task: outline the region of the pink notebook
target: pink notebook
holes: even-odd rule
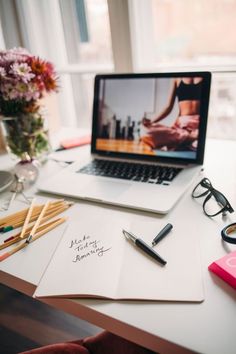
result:
[[[214,273],[221,278],[235,289],[236,289],[236,251],[234,251],[219,259],[212,263],[208,268],[210,271]]]

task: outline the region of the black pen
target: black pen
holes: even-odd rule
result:
[[[157,234],[157,236],[153,239],[152,244],[154,246],[164,238],[170,231],[173,227],[173,225],[169,223]]]
[[[136,237],[136,236],[131,233],[124,230],[123,229],[123,233],[126,238],[132,241],[135,245],[141,249],[147,254],[160,263],[160,264],[165,265],[167,262],[156,252],[148,245],[141,239]]]

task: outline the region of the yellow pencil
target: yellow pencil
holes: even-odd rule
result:
[[[38,227],[39,226],[44,215],[50,203],[48,200],[44,206],[35,223],[30,233],[30,234],[27,239],[26,242],[29,243],[36,232]],[[22,234],[20,236],[22,239]]]
[[[23,225],[27,213],[24,212],[24,214],[22,214],[14,219],[13,217],[6,222],[4,222],[3,226],[0,227],[0,232],[4,233],[10,231],[19,227]],[[50,202],[50,204],[45,214],[46,215],[61,208],[61,207],[66,206],[69,204],[70,206],[74,203],[70,203],[65,201],[59,201],[61,202],[53,203],[55,202]],[[44,206],[44,205],[40,206],[36,206],[34,207],[30,218],[30,222],[35,221],[38,217],[42,210]],[[29,211],[29,208],[25,210]]]
[[[74,204],[69,202],[64,202],[63,204],[59,204],[54,207],[50,207],[50,205],[45,213],[45,217],[51,218],[52,217],[59,214],[69,208],[69,207]],[[19,221],[21,222],[12,223],[14,224],[10,226],[6,226],[3,230],[3,232],[11,231],[12,230],[20,227],[23,223],[23,221]],[[37,220],[38,217],[40,213],[38,213],[36,214],[31,216],[30,221],[30,223],[36,220]]]
[[[53,209],[52,211],[50,210],[48,210],[48,214],[46,211],[44,218],[42,219],[42,223],[43,223],[48,220],[61,213],[68,209],[69,207],[73,205],[74,204],[69,202],[65,204],[65,205],[58,208]]]
[[[5,217],[0,219],[0,227],[11,224],[11,222],[15,221],[15,220],[19,221],[21,220],[25,220],[26,216],[28,212],[29,208],[22,210],[13,214],[11,214]],[[56,207],[58,203],[59,204],[63,204],[64,203],[64,199],[60,199],[55,201],[50,202],[50,208]],[[42,205],[36,205],[34,208],[33,216],[34,214],[35,213],[40,213],[44,205],[44,204]]]
[[[18,218],[22,219],[23,218],[24,220],[28,212],[29,208],[27,208],[22,210],[21,210],[15,213],[8,215],[3,218],[0,219],[0,225],[10,224],[9,223],[9,221],[18,219]],[[34,209],[36,211],[40,212],[44,205],[45,204],[40,204],[42,205],[36,205]],[[50,204],[55,205],[64,201],[64,199],[59,199],[59,200],[51,202]]]
[[[7,216],[7,217],[0,219],[0,224],[1,226],[5,225],[9,225],[11,223],[18,222],[23,220],[24,221],[28,212],[29,208],[25,209],[16,213]],[[32,215],[39,214],[44,206],[44,204],[42,205],[37,205],[33,208],[33,212]],[[50,202],[50,208],[53,208],[59,206],[59,205],[64,203],[63,199],[59,201],[55,202]]]
[[[7,240],[5,240],[3,244],[0,244],[0,250],[4,249],[22,240],[20,237],[20,233],[18,233],[14,235]],[[41,224],[38,228],[38,232],[46,228],[52,224],[59,219],[54,219],[47,223],[43,223],[43,218]],[[25,233],[24,238],[25,239],[29,236],[31,231],[33,227],[34,226],[29,226],[31,227],[28,227]]]
[[[33,242],[39,238],[46,233],[50,231],[59,225],[66,221],[66,218],[61,218],[59,219],[50,225],[46,228],[41,231],[40,231],[33,236],[31,242],[29,243]],[[0,256],[0,262],[4,260],[20,250],[28,246],[30,244],[25,241],[24,242],[20,244],[11,250],[7,252]]]
[[[28,223],[29,224],[33,209],[35,201],[35,198],[34,198],[31,203],[29,210],[28,208],[28,212],[27,214],[24,222],[23,227],[20,234],[20,238],[23,238],[25,232],[27,227],[28,227]]]

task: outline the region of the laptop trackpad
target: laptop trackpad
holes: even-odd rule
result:
[[[131,184],[127,183],[120,183],[109,181],[102,181],[98,180],[100,181],[95,181],[88,183],[85,187],[87,191],[86,196],[88,193],[88,197],[93,198],[95,198],[103,200],[108,200],[112,199],[117,198],[123,193],[127,191],[131,186]]]

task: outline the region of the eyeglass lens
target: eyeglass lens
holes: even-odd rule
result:
[[[210,192],[210,193],[206,198],[203,204],[203,206],[204,210],[207,215],[212,216],[219,214],[227,205],[227,201],[223,195],[220,192],[216,191],[212,192],[214,193]]]
[[[212,186],[210,181],[206,178],[204,178],[194,189],[192,193],[192,196],[195,198],[202,197],[208,194],[209,192],[209,190]]]

